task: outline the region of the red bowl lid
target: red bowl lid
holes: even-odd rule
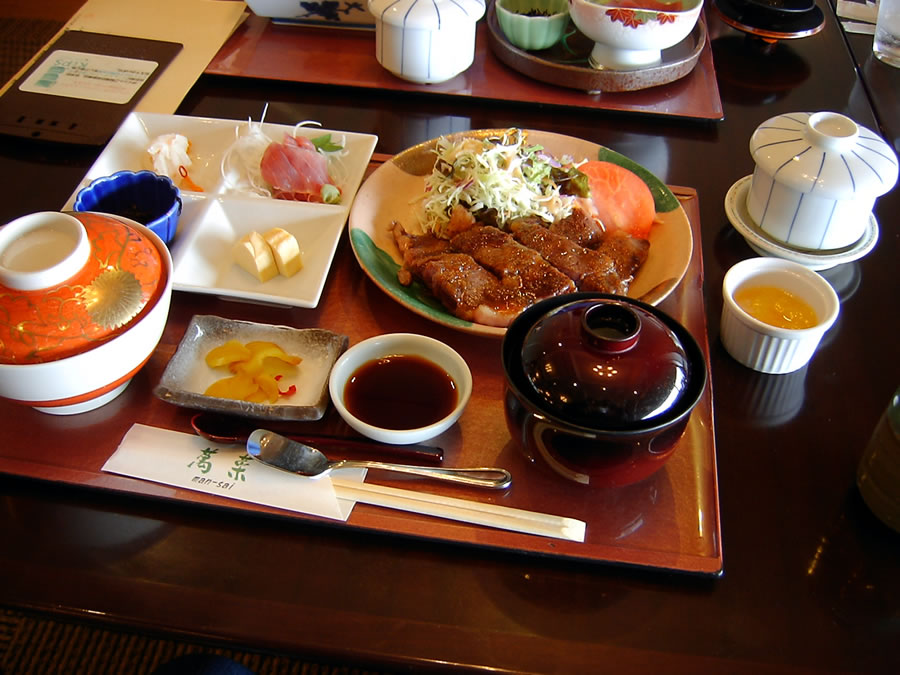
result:
[[[536,320],[524,336],[521,352],[523,374],[533,389],[531,398],[536,398],[548,412],[558,418],[579,426],[624,429],[662,417],[675,408],[690,384],[691,365],[684,347],[675,332],[648,309],[624,299],[581,299],[558,306]]]
[[[28,364],[54,361],[88,351],[127,330],[155,305],[166,285],[168,273],[155,240],[126,220],[99,213],[45,213],[22,217],[0,229],[0,364]],[[78,238],[88,241],[88,245],[79,245]]]

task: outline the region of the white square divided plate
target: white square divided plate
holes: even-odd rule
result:
[[[170,244],[174,267],[173,287],[177,290],[212,294],[230,299],[311,308],[317,305],[352,204],[378,140],[376,135],[339,131],[315,126],[295,126],[233,120],[134,112],[128,116],[69,198],[64,209],[71,210],[78,191],[95,179],[123,170],[139,171],[151,168],[147,148],[156,137],[172,133],[183,134],[190,142],[190,179],[203,190],[192,191],[181,188],[184,207],[174,240]],[[223,156],[241,134],[249,133],[251,129],[260,130],[273,141],[282,141],[286,133],[313,137],[328,134],[343,142],[346,153],[342,158],[338,181],[343,196],[340,204],[318,204],[272,199],[230,189],[223,177],[221,166]],[[302,252],[303,269],[290,278],[279,276],[262,283],[235,264],[231,250],[235,241],[252,230],[262,232],[277,225],[296,236]]]
[[[266,303],[276,303],[304,307],[315,307],[321,294],[347,215],[344,209],[333,207],[326,210],[296,203],[273,200],[262,209],[258,200],[230,200],[214,199],[193,220],[193,225],[172,242],[175,289],[203,293],[213,293],[226,297]],[[234,263],[232,248],[235,241],[252,230],[263,232],[275,226],[281,227],[295,236],[302,252],[303,268],[290,278],[279,275],[263,283]]]

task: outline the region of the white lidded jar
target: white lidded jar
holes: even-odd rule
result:
[[[832,112],[784,114],[771,118],[759,126],[750,138],[750,152],[756,164],[747,198],[748,211],[755,224],[773,239],[794,248],[820,251],[840,249],[854,245],[865,234],[876,198],[892,189],[897,180],[898,164],[896,153],[878,135],[843,115]]]
[[[376,36],[376,58],[383,67],[400,78],[422,84],[445,82],[464,71],[473,63],[475,51],[476,23],[485,13],[485,0],[369,0],[368,9],[375,18]]]

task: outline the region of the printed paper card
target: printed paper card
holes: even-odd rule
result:
[[[60,50],[54,50],[43,62],[40,67],[33,71],[19,87],[21,91],[118,104],[128,103],[159,66],[155,61]]]
[[[256,461],[248,455],[244,446],[219,445],[195,435],[135,423],[126,434],[115,452],[102,467],[104,471],[253,503],[344,521],[350,517],[355,501],[337,497],[330,477],[309,478],[284,472]],[[363,482],[365,470],[348,470],[341,471],[342,478]]]

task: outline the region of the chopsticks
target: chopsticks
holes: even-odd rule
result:
[[[338,497],[372,505],[518,532],[574,541],[583,542],[585,537],[586,524],[580,520],[514,508],[366,483],[360,483],[332,476],[331,480]]]

